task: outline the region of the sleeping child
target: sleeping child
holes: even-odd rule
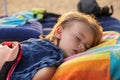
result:
[[[95,19],[88,15],[82,13],[76,12],[69,12],[62,15],[61,16],[58,20],[58,21],[54,26],[51,32],[47,35],[43,37],[44,36],[40,36],[41,39],[31,39],[24,41],[23,40],[20,44],[22,45],[22,53],[23,55],[21,60],[17,66],[16,67],[12,75],[11,76],[11,80],[51,80],[52,77],[55,72],[56,68],[61,64],[64,58],[74,55],[80,52],[83,52],[94,46],[96,46],[101,41],[102,35],[102,29],[100,25],[99,26],[97,22]]]

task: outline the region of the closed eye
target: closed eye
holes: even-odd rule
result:
[[[82,40],[80,38],[76,36],[76,38],[79,42],[80,41]]]
[[[86,51],[88,49],[90,48],[84,43],[82,41],[79,37],[76,36],[77,42],[82,42]]]

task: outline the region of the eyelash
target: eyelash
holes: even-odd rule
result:
[[[76,36],[77,41],[81,41],[81,39]]]
[[[81,41],[81,39],[76,36],[77,41]],[[89,49],[84,43],[84,46],[86,50]]]

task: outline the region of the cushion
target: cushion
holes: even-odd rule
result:
[[[110,30],[120,32],[120,20],[117,19],[113,17],[109,17],[108,15],[108,17],[104,16],[103,17],[99,17],[98,20],[100,24],[103,28],[104,31],[112,31]]]
[[[35,30],[26,28],[0,28],[0,42],[7,41],[21,41],[31,38],[38,38],[41,33]]]
[[[41,33],[43,33],[42,26],[42,24],[36,20],[42,19],[42,17],[45,11],[43,10],[45,9],[39,9],[35,10],[37,9],[31,9],[33,10],[23,12],[19,12],[10,16],[6,17],[0,19],[0,42],[5,41],[12,41],[10,40],[17,41],[21,41],[31,38],[38,38]],[[35,16],[36,14],[36,18]]]
[[[4,25],[4,29],[3,27],[2,29],[0,24],[0,34],[1,32],[0,37],[0,42],[7,41],[21,41],[31,38],[39,38],[39,35],[43,33],[42,26],[39,22],[33,21],[30,22],[20,26],[12,27],[11,26],[9,27],[5,27]],[[6,25],[8,26],[10,25]]]
[[[87,51],[84,52],[79,54],[74,55],[65,59],[64,60],[64,61],[58,68],[52,79],[53,80],[119,80],[120,78],[120,47],[120,38],[119,33],[110,31],[108,31],[103,33],[103,38],[100,44],[99,45],[92,48]]]

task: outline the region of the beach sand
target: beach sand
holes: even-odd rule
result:
[[[16,0],[6,0],[7,2],[7,11],[8,15],[9,15],[22,11],[29,10],[33,8],[45,8],[47,12],[50,12],[60,14],[72,11],[77,11],[77,2],[78,4],[79,0],[18,0],[20,1]],[[120,19],[120,0],[97,0],[97,1],[99,5],[100,6],[102,7],[108,5],[113,5],[114,9],[114,13],[113,13],[112,17],[114,17],[118,19]],[[3,9],[2,0],[0,2],[0,16],[3,16],[4,14]]]

